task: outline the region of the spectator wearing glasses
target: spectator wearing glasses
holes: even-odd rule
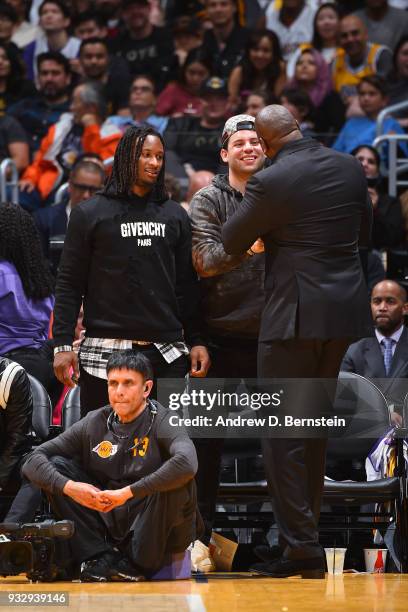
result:
[[[152,127],[162,135],[167,126],[168,118],[160,116],[156,114],[156,103],[155,82],[149,75],[141,75],[134,78],[130,88],[129,105],[130,115],[115,115],[108,117],[106,123],[114,126],[120,130],[122,134],[131,126],[148,126]]]
[[[82,201],[90,198],[103,186],[105,178],[105,173],[101,159],[97,156],[92,156],[85,154],[74,165],[71,171],[68,183],[68,189],[69,199],[53,206],[44,208],[35,213],[34,218],[40,233],[43,251],[47,259],[50,257],[50,239],[55,236],[65,236],[67,225],[71,211]]]
[[[72,97],[70,113],[64,113],[56,124],[51,126],[42,141],[33,161],[25,171],[20,180],[20,192],[19,201],[22,206],[31,211],[51,202],[56,189],[66,180],[78,156],[84,153],[95,153],[100,155],[103,159],[107,159],[113,155],[120,137],[120,132],[115,126],[105,124],[101,125],[104,118],[106,105],[103,96],[100,85],[96,83],[84,83],[75,88]]]

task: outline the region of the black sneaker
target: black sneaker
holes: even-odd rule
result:
[[[122,556],[119,560],[115,562],[112,572],[110,580],[116,582],[139,582],[147,580],[132,564],[126,556]]]
[[[80,578],[82,582],[107,582],[111,580],[113,568],[118,562],[121,557],[120,553],[113,551],[107,551],[95,559],[90,559],[82,564]]]

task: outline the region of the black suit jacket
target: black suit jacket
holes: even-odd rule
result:
[[[379,386],[389,401],[393,403],[402,404],[405,396],[408,391],[408,331],[405,326],[395,349],[388,377],[385,371],[383,356],[377,337],[365,338],[351,345],[343,359],[341,366],[341,371],[354,372],[372,380],[378,386]]]
[[[362,247],[368,244],[371,230],[372,208],[367,191],[367,183],[360,163],[350,155],[342,154],[327,148],[311,138],[304,138],[286,144],[274,159],[274,163],[251,178],[247,185],[245,196],[238,211],[224,224],[222,235],[225,248],[228,253],[238,254],[247,250],[260,235],[265,242],[265,281],[266,303],[261,322],[260,341],[295,338],[358,338],[372,335],[372,321],[368,301],[368,295],[358,252],[359,236]]]
[[[43,250],[45,257],[49,258],[49,239],[54,236],[65,235],[67,226],[67,216],[66,209],[67,203],[65,200],[57,205],[40,209],[34,214],[34,218],[40,233]]]

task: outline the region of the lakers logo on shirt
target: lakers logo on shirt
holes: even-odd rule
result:
[[[110,441],[102,441],[96,446],[91,450],[94,450],[92,451],[97,453],[99,457],[103,458],[107,458],[116,454],[118,446],[117,445],[113,445]]]

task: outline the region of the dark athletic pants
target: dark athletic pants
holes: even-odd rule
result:
[[[109,403],[107,385],[106,379],[96,377],[89,374],[80,365],[80,390],[81,418],[85,416],[89,411],[97,409]],[[187,355],[182,355],[170,364],[167,363],[162,355],[154,345],[143,346],[133,345],[133,349],[142,352],[152,363],[155,381],[161,378],[183,378],[189,369],[189,361]],[[156,399],[156,382],[150,397]]]
[[[107,513],[100,513],[82,506],[65,495],[50,495],[51,506],[56,516],[60,519],[72,520],[75,524],[75,533],[70,542],[74,561],[80,563],[116,546],[144,573],[148,574],[162,567],[165,553],[183,552],[195,540],[196,512],[196,489],[194,479],[183,487],[165,492],[155,493],[140,500],[129,500],[125,505]],[[103,488],[77,465],[73,460],[58,456],[51,459],[58,471],[74,481],[87,482]]]
[[[293,559],[312,558],[323,554],[318,541],[318,525],[324,478],[327,439],[302,439],[264,438],[262,442],[264,463],[275,519],[279,530],[280,544],[284,549],[284,556]],[[259,344],[258,357],[258,373],[260,378],[319,378],[336,379],[343,356],[351,341],[350,339],[316,340],[310,339],[292,339]],[[326,402],[332,402],[334,397],[326,398]],[[299,395],[297,401],[305,401]]]
[[[5,522],[15,522],[19,523],[30,522],[34,522],[36,513],[40,506],[41,505],[42,497],[41,489],[23,477],[20,489],[16,495],[4,521]]]
[[[217,338],[210,341],[209,346],[212,364],[208,374],[208,378],[223,378],[227,379],[223,388],[225,392],[234,392],[242,379],[257,379],[257,341],[239,341],[235,339],[223,339],[222,344]],[[197,438],[193,440],[195,445],[198,458],[198,471],[196,475],[198,504],[205,528],[204,536],[200,538],[206,546],[209,543],[214,522],[216,503],[220,479],[220,471],[224,438]],[[241,443],[245,446],[244,438]]]

